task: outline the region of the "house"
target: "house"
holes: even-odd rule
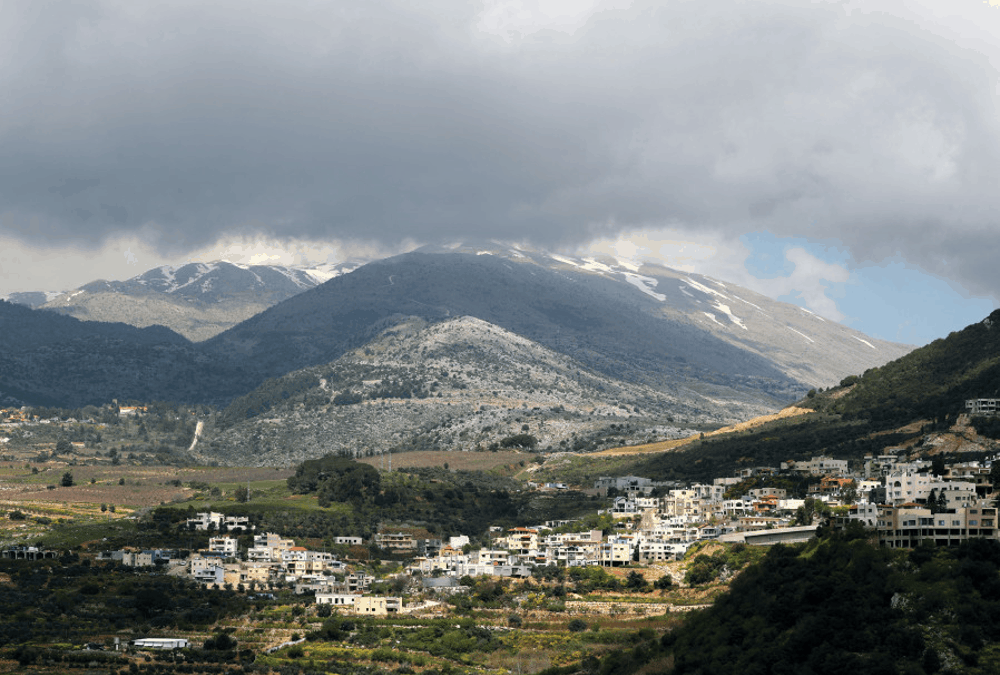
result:
[[[997,508],[988,506],[977,505],[955,509],[940,513],[932,513],[930,509],[915,503],[883,506],[880,510],[877,527],[880,544],[892,548],[913,548],[924,542],[931,542],[937,546],[953,546],[972,538],[1000,538],[997,519]]]
[[[220,554],[224,557],[231,558],[237,557],[238,552],[238,543],[236,539],[231,537],[214,537],[209,539],[209,552]]]
[[[837,476],[846,474],[848,470],[848,464],[847,460],[838,460],[824,456],[818,456],[806,461],[790,461],[782,463],[781,468],[798,473],[814,475],[828,475]]]
[[[402,532],[396,532],[394,533],[379,533],[374,536],[374,542],[378,547],[388,549],[397,552],[411,552],[417,550],[417,543],[415,537],[410,534]]]
[[[191,575],[193,579],[199,583],[209,586],[221,587],[225,585],[226,581],[226,570],[224,566],[216,562],[209,562],[208,564],[200,565],[192,565],[191,570]]]
[[[315,600],[317,604],[325,604],[333,606],[335,608],[354,608],[356,602],[361,596],[347,593],[317,592],[315,595]]]
[[[402,600],[398,597],[381,597],[361,596],[356,598],[353,608],[354,613],[370,616],[385,616],[390,613],[394,613],[399,612],[402,607]]]
[[[256,562],[275,561],[281,561],[283,553],[295,546],[293,540],[289,539],[283,539],[278,535],[274,533],[266,533],[254,536],[254,546],[247,551],[248,560]]]
[[[155,649],[159,650],[182,649],[189,647],[189,641],[184,638],[140,638],[130,641],[130,645],[137,649]]]
[[[38,560],[58,557],[58,552],[54,551],[41,549],[31,546],[18,546],[5,549],[1,552],[4,559],[26,560]]]
[[[538,549],[538,534],[537,530],[521,527],[515,527],[508,531],[506,542],[507,547],[519,554],[526,555]]]
[[[635,501],[626,497],[622,496],[614,499],[611,509],[609,511],[615,518],[631,516],[638,513],[638,509]]]
[[[967,414],[974,415],[995,415],[1000,409],[1000,399],[992,398],[980,398],[976,399],[969,399],[965,401],[965,410]]]
[[[623,566],[631,562],[636,543],[631,536],[626,536],[622,537],[614,537],[601,544],[598,551],[599,559],[599,564],[606,567],[619,566]]]
[[[213,528],[218,531],[232,531],[238,529],[247,532],[251,531],[253,527],[250,523],[248,516],[228,516],[224,514],[215,512],[199,512],[192,518],[186,519],[186,524],[188,528],[198,531],[205,531]]]

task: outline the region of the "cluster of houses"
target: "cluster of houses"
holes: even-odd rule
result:
[[[854,520],[878,532],[880,542],[889,547],[912,547],[929,540],[938,545],[951,545],[975,537],[1000,538],[989,467],[975,462],[946,466],[942,475],[935,475],[930,461],[905,461],[903,453],[867,457],[850,473],[846,461],[822,457],[803,462],[741,470],[739,475],[681,487],[636,476],[599,478],[593,489],[611,497],[605,513],[618,523],[608,536],[595,529],[574,528],[572,521],[555,521],[509,529],[491,528],[488,546],[474,547],[466,535],[446,539],[423,538],[408,531],[379,532],[372,542],[380,548],[411,558],[407,571],[422,578],[427,588],[453,589],[463,577],[491,576],[528,577],[536,566],[622,566],[679,560],[697,541],[714,540],[762,545],[801,542],[815,536],[817,522],[802,522],[807,499],[841,508],[840,522]],[[273,533],[255,534],[252,547],[240,551],[237,538],[225,533],[251,532],[249,518],[209,512],[197,514],[186,522],[190,529],[215,533],[206,549],[176,561],[168,551],[119,551],[102,554],[102,558],[136,566],[166,565],[174,573],[183,573],[209,588],[265,589],[281,585],[315,593],[316,602],[348,611],[379,615],[403,610],[400,599],[368,596],[373,577],[350,569],[331,552],[309,550]],[[794,473],[815,477],[804,499],[789,498],[785,489],[758,488],[733,496],[730,490],[746,478]],[[361,537],[339,537],[335,544],[362,545]]]
[[[408,559],[407,573],[421,579],[425,588],[445,591],[459,587],[460,578],[481,576],[528,577],[537,566],[619,566],[665,562],[682,558],[693,544],[707,540],[764,545],[801,542],[815,536],[822,504],[833,509],[841,526],[853,520],[876,532],[881,543],[889,547],[913,547],[925,542],[948,546],[973,538],[1000,538],[989,463],[973,462],[941,466],[925,460],[909,461],[902,451],[867,457],[850,471],[847,461],[823,457],[771,467],[756,467],[707,483],[682,486],[637,476],[602,477],[592,489],[610,499],[604,512],[616,524],[606,536],[601,530],[574,527],[574,521],[550,521],[538,525],[490,529],[487,546],[475,547],[466,535],[437,540],[404,530],[380,532],[371,543]],[[209,588],[269,589],[278,585],[314,593],[317,603],[360,614],[377,615],[405,611],[401,598],[370,595],[373,576],[350,569],[332,553],[308,550],[272,532],[253,535],[253,546],[241,551],[232,533],[248,533],[253,530],[248,518],[207,512],[187,520],[189,529],[212,532],[208,548],[179,561],[162,551],[113,551],[101,556],[129,565],[166,565],[174,573],[185,574]],[[732,493],[744,481],[758,476],[760,485],[775,475],[810,477],[806,498],[790,498],[785,489],[766,487]],[[334,543],[355,546],[364,544],[360,537],[340,537]]]
[[[815,536],[819,518],[812,519],[814,511],[803,511],[809,499],[839,510],[838,525],[854,520],[877,532],[882,546],[912,547],[929,540],[938,545],[953,545],[970,538],[1000,538],[989,465],[975,462],[946,466],[942,475],[934,475],[931,461],[906,461],[904,453],[868,456],[851,472],[847,461],[823,457],[771,467],[747,468],[735,476],[715,479],[712,483],[681,487],[636,476],[598,478],[593,489],[612,498],[606,512],[621,523],[607,537],[599,530],[572,531],[564,522],[514,528],[491,538],[489,548],[471,549],[466,538],[454,538],[439,548],[427,541],[419,553],[415,541],[407,544],[416,556],[409,569],[427,576],[459,578],[466,575],[526,576],[535,565],[599,565],[609,567],[680,560],[694,543],[710,540],[764,545],[801,542]],[[816,477],[805,498],[789,498],[785,489],[759,488],[725,498],[732,487],[753,476],[767,477],[779,474]]]

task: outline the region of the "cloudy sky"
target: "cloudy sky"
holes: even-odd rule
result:
[[[398,252],[425,243],[487,237],[574,252],[609,252],[703,272],[806,306],[880,338],[922,344],[984,317],[1000,300],[1000,105],[1000,0],[499,0],[482,2],[442,0],[137,2],[126,0],[5,0],[0,10],[0,292],[68,289],[97,278],[127,278],[158,264],[217,258],[251,261],[310,262]]]

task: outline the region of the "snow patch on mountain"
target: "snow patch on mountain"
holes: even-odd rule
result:
[[[735,295],[731,296],[737,300],[744,303],[749,305],[762,312],[765,311],[759,306],[740,297]]]
[[[304,290],[313,287],[314,283],[310,283],[309,278],[306,272],[302,270],[293,269],[281,266],[276,266],[271,268],[286,277],[298,287]]]
[[[657,280],[653,278],[630,273],[623,273],[627,282],[637,288],[644,293],[662,302],[666,301],[666,296],[662,294],[658,293],[653,290],[657,285]]]
[[[877,348],[869,342],[859,337],[855,336],[852,335],[853,338],[858,341],[877,351]]]
[[[596,272],[602,274],[606,274],[613,273],[615,270],[609,266],[592,258],[585,258],[584,263],[580,265],[583,269]]]
[[[576,267],[581,267],[580,263],[570,258],[565,257],[557,254],[548,254],[548,257],[559,262]]]
[[[639,272],[641,265],[628,260],[624,259],[617,258],[616,261],[618,265],[632,272]]]
[[[747,326],[743,323],[741,319],[733,314],[730,309],[729,306],[720,302],[716,302],[713,306],[728,317],[731,322],[746,330],[748,330]]]
[[[726,295],[716,290],[699,283],[688,277],[683,278],[687,284],[694,289],[702,292],[703,293],[717,296],[725,300],[731,299]]]
[[[811,343],[812,343],[816,342],[811,338],[797,330],[793,328],[786,326],[788,329],[802,337]]]

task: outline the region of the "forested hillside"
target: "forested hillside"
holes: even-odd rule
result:
[[[761,675],[899,674],[920,675],[942,672],[981,674],[1000,672],[1000,542],[976,539],[956,549],[923,548],[910,551],[882,549],[862,538],[836,535],[804,545],[772,547],[764,559],[743,571],[712,607],[696,614],[658,640],[606,656],[595,670],[603,675],[625,675],[638,672],[671,675],[734,673]],[[585,672],[580,666],[548,670],[548,674]]]

